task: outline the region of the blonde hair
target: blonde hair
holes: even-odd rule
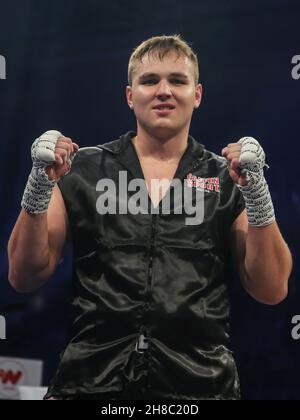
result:
[[[130,57],[128,67],[128,83],[131,87],[136,64],[137,61],[141,62],[144,56],[154,54],[161,60],[168,54],[172,52],[177,53],[178,57],[182,56],[186,56],[193,63],[195,72],[194,71],[195,84],[197,85],[199,81],[199,68],[197,55],[187,43],[187,42],[182,39],[180,35],[172,35],[168,36],[165,35],[161,36],[156,36],[148,39],[143,42],[134,49]]]

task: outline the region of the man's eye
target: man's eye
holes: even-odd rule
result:
[[[141,82],[143,83],[141,84],[152,85],[156,83],[158,82],[154,79],[148,79]]]
[[[183,80],[177,79],[173,79],[172,82],[174,84],[179,84],[177,85],[184,84]]]

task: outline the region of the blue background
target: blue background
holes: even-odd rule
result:
[[[191,135],[218,154],[226,144],[246,135],[256,136],[264,147],[270,169],[266,174],[275,206],[278,222],[294,256],[294,267],[290,282],[290,292],[286,301],[275,307],[264,306],[251,299],[236,281],[232,290],[232,346],[235,352],[241,380],[243,399],[300,399],[300,342],[291,339],[292,317],[300,313],[299,266],[300,235],[299,146],[299,117],[300,81],[292,78],[292,57],[300,53],[300,2],[290,0],[255,0],[251,2],[234,0],[156,0],[146,1],[54,0],[50,2],[31,0],[0,0],[0,54],[6,57],[7,80],[0,80],[0,313],[7,318],[7,340],[0,340],[0,355],[39,358],[45,360],[44,383],[48,383],[68,336],[71,289],[71,249],[54,277],[45,287],[33,294],[19,296],[8,284],[7,242],[20,209],[20,201],[31,166],[30,147],[35,138],[48,129],[58,129],[82,146],[93,145],[116,139],[121,134],[135,127],[135,120],[125,101],[128,58],[133,48],[146,38],[154,35],[180,33],[193,47],[199,56],[201,81],[204,89],[203,103],[192,119]]]

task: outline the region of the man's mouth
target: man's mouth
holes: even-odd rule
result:
[[[153,109],[156,110],[171,110],[175,109],[175,106],[171,104],[161,104],[154,106]]]
[[[161,117],[169,115],[175,108],[175,106],[171,104],[160,104],[155,106],[154,105],[153,109],[157,115]]]

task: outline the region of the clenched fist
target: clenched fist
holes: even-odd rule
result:
[[[53,188],[61,177],[65,175],[69,172],[74,157],[79,148],[71,139],[64,136],[58,131],[54,130],[49,130],[35,140],[31,148],[31,154],[33,166],[25,188],[21,204],[22,208],[28,213],[33,214],[38,214],[46,212],[51,198]]]
[[[240,167],[240,160],[242,145],[238,143],[230,143],[226,147],[222,149],[222,156],[226,158],[228,162],[229,173],[234,182],[239,185],[243,186],[247,185],[247,183],[246,174],[243,174]]]
[[[229,143],[222,151],[222,156],[226,158],[228,162],[229,173],[234,182],[241,187],[248,185],[249,181],[253,184],[258,182],[263,176],[263,168],[269,166],[265,164],[265,154],[263,149],[257,140],[252,137],[243,137],[236,143]]]
[[[63,176],[69,172],[71,166],[71,162],[80,147],[71,140],[73,139],[63,136],[58,138],[54,151],[54,162],[46,167],[46,172],[48,176],[49,180],[56,180]]]

